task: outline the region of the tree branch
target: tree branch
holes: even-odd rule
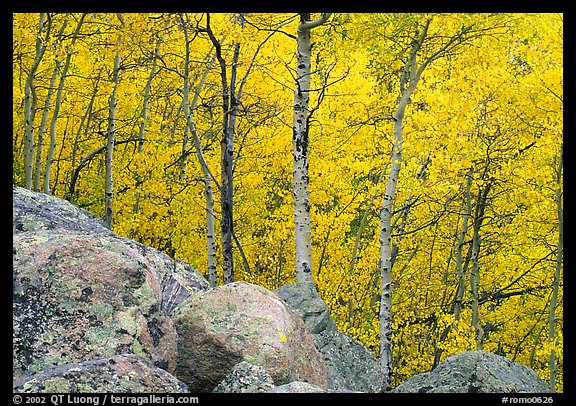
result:
[[[323,24],[328,20],[332,13],[323,13],[321,17],[315,20],[309,21],[304,21],[299,23],[298,29],[299,31],[310,30]]]

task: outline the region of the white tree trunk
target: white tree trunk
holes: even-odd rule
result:
[[[196,88],[192,103],[190,103],[190,87],[189,74],[190,46],[187,26],[182,16],[181,22],[185,37],[186,47],[184,73],[183,100],[182,106],[186,117],[187,128],[193,137],[196,152],[201,168],[204,180],[204,192],[206,204],[206,238],[208,279],[210,287],[215,287],[217,283],[217,266],[214,211],[214,203],[212,183],[212,176],[204,156],[200,138],[193,119],[193,112],[196,106],[200,92],[206,80],[211,67],[215,60],[215,54],[211,59],[207,66],[201,79]]]
[[[25,96],[24,101],[24,123],[25,127],[24,134],[24,180],[26,189],[32,189],[33,183],[34,144],[34,136],[33,132],[36,109],[37,97],[34,82],[34,77],[38,67],[46,49],[46,44],[42,41],[41,37],[45,29],[45,25],[46,13],[41,13],[40,16],[38,34],[36,40],[36,52],[35,57],[27,78],[24,91]],[[50,26],[48,22],[48,31]]]
[[[51,100],[55,86],[57,76],[58,72],[58,64],[57,62],[54,68],[49,87],[42,116],[41,123],[40,127],[38,131],[38,140],[36,152],[36,158],[34,178],[34,191],[40,191],[41,168],[42,162],[42,155],[44,136],[50,105]]]
[[[297,30],[297,55],[296,86],[294,100],[293,129],[293,141],[294,211],[296,256],[295,261],[296,281],[313,283],[312,268],[312,259],[310,217],[310,211],[311,207],[308,187],[309,181],[308,169],[309,163],[309,100],[310,96],[311,54],[310,33],[311,29],[324,23],[331,14],[325,13],[319,20],[308,21],[309,15],[303,14]]]
[[[453,311],[454,317],[454,328],[458,328],[462,306],[462,303],[465,291],[465,274],[463,257],[462,256],[463,248],[468,229],[468,222],[472,212],[471,199],[472,170],[471,168],[467,174],[467,180],[465,192],[465,200],[466,212],[463,217],[461,229],[458,238],[457,246],[455,250],[456,266],[458,277],[458,285],[454,303],[454,307]]]
[[[393,206],[402,160],[402,150],[403,120],[405,109],[409,101],[411,92],[406,91],[399,102],[394,119],[394,140],[390,167],[380,215],[381,226],[380,231],[380,254],[379,267],[381,278],[381,299],[379,316],[380,322],[380,363],[384,371],[384,387],[386,391],[390,388],[392,372],[392,323],[391,319],[392,299],[392,279],[391,275],[392,267],[392,255],[391,234]]]
[[[61,105],[64,86],[73,53],[72,51],[84,20],[86,14],[83,14],[79,20],[74,32],[64,65],[60,73],[60,77],[50,129],[50,144],[46,160],[46,164],[44,174],[44,186],[43,184],[44,193],[49,194],[51,193],[50,186],[51,170],[56,144],[56,126]],[[62,34],[67,22],[64,22],[62,27],[58,35],[60,41],[62,41]],[[57,61],[56,64],[58,69],[60,65]]]

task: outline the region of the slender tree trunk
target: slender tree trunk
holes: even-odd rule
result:
[[[236,94],[236,84],[237,68],[240,49],[240,44],[238,41],[235,45],[231,69],[229,92],[229,103],[228,112],[225,112],[224,129],[221,145],[221,210],[222,214],[221,229],[221,234],[223,258],[223,275],[225,284],[234,282],[235,278],[235,274],[233,256],[233,237],[234,233],[233,210],[233,152],[235,133],[235,126],[239,105],[239,101]]]
[[[295,269],[297,281],[313,283],[312,266],[312,257],[310,215],[309,177],[308,173],[309,161],[309,119],[310,111],[309,107],[311,74],[311,53],[310,30],[326,22],[330,16],[330,13],[324,13],[321,18],[310,22],[310,13],[300,13],[301,20],[297,30],[297,53],[296,86],[294,100],[293,131],[293,150],[294,162],[293,166],[294,184],[294,212],[295,234]]]
[[[107,134],[107,141],[105,163],[105,225],[112,230],[113,224],[113,217],[114,213],[113,206],[114,189],[113,174],[113,157],[115,141],[116,123],[116,118],[117,92],[119,81],[119,75],[121,55],[121,49],[123,40],[121,31],[117,38],[117,49],[113,71],[113,80],[114,86],[111,94],[109,98],[109,114]],[[117,15],[121,23],[121,30],[124,25],[124,21],[121,15]]]
[[[225,59],[222,55],[221,42],[216,39],[210,27],[210,15],[207,13],[207,31],[212,42],[215,48],[216,57],[219,63],[222,89],[223,114],[222,123],[221,152],[221,183],[220,187],[221,197],[221,237],[223,261],[223,279],[225,284],[233,282],[234,278],[233,246],[232,241],[233,237],[233,176],[232,172],[233,164],[233,159],[234,123],[230,123],[233,109],[237,109],[239,101],[236,99],[235,90],[236,73],[240,44],[236,42],[232,64],[232,75],[229,87],[227,76],[227,68]]]
[[[465,280],[465,271],[462,253],[463,253],[463,248],[468,229],[468,222],[472,213],[471,196],[471,186],[473,178],[472,173],[472,169],[469,169],[467,176],[467,180],[464,199],[465,199],[466,212],[465,213],[462,220],[462,224],[455,251],[456,262],[456,266],[458,277],[458,284],[453,306],[454,322],[454,328],[457,329],[459,324],[466,283]]]
[[[555,192],[556,196],[558,221],[558,231],[557,254],[555,271],[552,289],[552,294],[548,319],[548,341],[550,345],[554,345],[555,333],[555,313],[558,302],[558,298],[560,278],[563,260],[563,202],[562,181],[563,159],[563,147],[560,151],[559,163],[557,170],[557,184]],[[556,356],[555,349],[552,347],[549,357],[549,384],[554,392],[556,388]]]
[[[392,322],[391,318],[392,302],[392,269],[394,252],[391,241],[393,208],[395,196],[402,160],[403,134],[403,121],[406,108],[421,76],[422,70],[417,70],[416,61],[416,55],[426,35],[426,27],[419,41],[414,41],[409,58],[406,62],[403,75],[400,80],[400,88],[401,96],[394,115],[393,140],[394,138],[389,172],[380,215],[381,226],[380,231],[380,252],[379,267],[381,279],[380,324],[380,363],[384,371],[384,390],[388,391],[390,387],[393,368],[392,359]]]
[[[46,99],[41,121],[41,124],[38,131],[38,138],[36,152],[36,158],[34,178],[34,191],[40,191],[41,170],[42,160],[42,152],[43,148],[44,136],[50,105],[51,100],[54,90],[57,76],[58,72],[59,63],[55,60],[55,65],[51,79]]]
[[[42,41],[41,37],[44,32],[47,24],[46,35],[47,42],[51,24],[50,17],[46,24],[46,13],[41,13],[39,22],[38,35],[36,41],[36,50],[35,57],[26,80],[24,92],[25,96],[24,101],[24,123],[25,127],[24,144],[24,162],[25,188],[32,189],[33,183],[34,143],[34,136],[33,132],[34,126],[34,120],[37,108],[37,97],[34,80],[38,67],[46,49],[46,42]]]
[[[49,194],[51,193],[50,186],[51,170],[56,144],[56,126],[61,105],[64,86],[65,81],[72,57],[72,50],[84,20],[86,14],[83,14],[78,22],[74,32],[64,65],[60,73],[60,78],[50,128],[50,144],[48,152],[44,174],[44,193]],[[59,31],[59,38],[63,31],[64,27]],[[68,23],[64,21],[64,26]],[[59,63],[57,61],[57,67],[59,67]]]
[[[53,113],[50,128],[50,142],[46,159],[45,167],[44,172],[43,189],[44,193],[49,194],[51,193],[50,187],[51,171],[52,164],[56,145],[56,126],[61,103],[62,98],[63,76],[61,76]],[[60,71],[60,62],[56,60],[56,69]]]
[[[472,267],[470,271],[470,290],[471,298],[472,318],[471,323],[476,332],[476,349],[483,350],[484,332],[481,322],[481,317],[479,313],[479,297],[480,275],[479,259],[481,242],[480,233],[484,217],[484,213],[487,202],[487,197],[491,187],[491,183],[487,183],[479,190],[477,199],[473,225],[473,232],[471,252],[471,259]]]
[[[92,114],[94,103],[98,90],[98,84],[101,77],[99,72],[89,103],[76,132],[71,158],[71,165],[72,171],[71,171],[69,188],[66,194],[66,199],[74,203],[75,195],[75,186],[77,178],[76,165],[80,136],[84,127],[84,135],[88,134],[90,126],[90,118]]]
[[[401,99],[395,115],[394,130],[394,140],[390,167],[380,215],[381,226],[380,231],[380,255],[379,266],[381,281],[380,324],[380,363],[384,371],[385,391],[390,389],[392,370],[392,323],[391,319],[392,299],[392,281],[391,274],[392,268],[391,223],[396,187],[401,167],[402,156],[403,117],[409,96],[406,92]]]
[[[483,346],[483,339],[484,333],[481,324],[479,313],[479,291],[480,277],[478,260],[480,248],[480,243],[479,228],[475,219],[473,230],[472,247],[472,267],[470,273],[470,287],[472,315],[471,323],[476,332],[476,349],[481,350]]]
[[[216,251],[215,228],[214,205],[212,182],[212,176],[204,156],[200,138],[193,119],[193,114],[201,90],[207,78],[208,74],[215,59],[215,54],[211,59],[206,68],[202,77],[197,85],[194,97],[190,105],[189,98],[190,91],[189,74],[190,46],[187,26],[181,17],[186,44],[184,75],[183,102],[183,107],[185,114],[188,131],[192,134],[198,160],[200,164],[204,180],[204,193],[206,204],[206,239],[208,279],[210,287],[215,287],[217,283],[217,264]]]

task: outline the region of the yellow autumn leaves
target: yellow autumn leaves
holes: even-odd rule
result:
[[[402,166],[395,204],[393,243],[398,246],[393,270],[394,386],[415,373],[431,370],[438,358],[475,347],[467,289],[458,328],[452,328],[454,299],[458,278],[455,261],[457,239],[465,210],[466,172],[473,169],[472,206],[486,183],[493,182],[481,232],[480,283],[482,323],[489,328],[483,347],[529,365],[547,380],[550,349],[555,348],[559,369],[563,366],[562,294],[556,312],[556,335],[552,343],[547,341],[547,322],[558,235],[555,191],[558,156],[563,137],[562,16],[551,14],[477,15],[434,15],[429,31],[438,41],[473,23],[482,28],[499,23],[498,35],[481,36],[448,57],[429,64],[406,110]],[[403,55],[391,35],[401,27],[429,16],[376,14],[335,14],[330,23],[314,31],[312,88],[310,106],[319,105],[310,122],[310,189],[314,275],[319,293],[327,303],[338,326],[378,355],[379,255],[379,215],[392,145],[392,114],[399,95],[398,77]],[[166,251],[206,273],[205,216],[202,174],[193,150],[182,160],[184,138],[193,147],[181,107],[184,39],[175,17],[165,29],[166,14],[126,14],[118,98],[117,141],[126,141],[115,149],[115,232]],[[286,14],[247,14],[244,29],[230,13],[211,15],[212,30],[223,40],[223,56],[231,62],[234,42],[240,41],[239,78],[247,69],[257,48],[272,29],[278,30],[259,52],[244,90],[235,141],[235,231],[250,268],[235,250],[236,278],[273,288],[294,280],[294,251],[291,124],[294,89],[295,16]],[[119,25],[114,14],[88,14],[74,49],[58,122],[52,190],[56,196],[66,196],[72,173],[86,155],[105,145],[108,100],[112,87],[111,74]],[[13,182],[23,182],[24,81],[34,58],[38,19],[36,14],[13,15]],[[215,63],[200,93],[194,116],[208,164],[216,180],[220,179],[221,80]],[[67,19],[67,35],[80,15],[52,13],[53,35],[35,78],[38,109],[34,125],[36,135],[55,62],[71,42],[65,34],[60,44],[54,34]],[[72,201],[99,215],[103,216],[104,153],[96,155],[81,171]],[[204,33],[198,32],[191,43],[190,85],[196,86],[214,49]],[[143,152],[138,154],[136,140],[142,120],[144,89],[152,67],[151,60],[160,31],[164,39],[152,78]],[[189,20],[200,27],[206,22],[204,14],[189,14]],[[473,232],[466,233],[463,255],[467,254]],[[499,290],[514,295],[498,300],[492,297]],[[559,373],[556,390],[564,387]],[[216,208],[220,193],[215,185]]]

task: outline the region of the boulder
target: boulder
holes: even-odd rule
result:
[[[334,321],[326,304],[318,294],[313,284],[305,282],[297,282],[283,285],[273,292],[281,298],[300,313],[307,327],[311,333],[316,334],[326,330],[337,331],[336,326]]]
[[[105,227],[101,219],[63,199],[41,193],[35,192],[13,185],[13,234],[18,235],[22,233],[45,232],[84,234],[94,236],[106,237],[108,244],[120,247],[127,246],[144,257],[149,265],[150,270],[159,281],[162,294],[161,307],[163,311],[169,315],[173,312],[174,308],[192,293],[208,289],[209,283],[200,273],[181,260],[172,258],[165,254],[153,248],[132,240],[117,235]]]
[[[319,334],[314,335],[315,344],[317,348],[322,355],[326,366],[328,381],[328,388],[335,391],[349,391],[374,393],[383,391],[383,378],[384,374],[379,362],[368,349],[346,334],[338,331],[325,330]]]
[[[124,354],[110,357],[63,365],[48,367],[38,373],[17,378],[13,381],[13,392],[18,393],[158,393],[187,393],[188,389],[186,385],[164,370],[155,366],[147,360],[132,354]]]
[[[326,388],[327,382],[326,372],[323,360],[314,345],[313,339],[299,314],[269,290],[249,283],[236,282],[214,288],[190,297],[177,307],[173,315],[178,335],[178,354],[176,376],[188,384],[192,391],[211,392],[235,365],[243,360],[262,367],[268,372],[276,384],[282,384],[297,380],[304,381]]]
[[[273,388],[274,388],[274,381],[268,372],[263,368],[259,366],[251,364],[245,361],[242,361],[234,366],[232,369],[216,387],[212,392],[223,393],[247,393],[264,392]]]
[[[326,391],[319,387],[315,385],[311,384],[307,382],[298,381],[294,381],[287,384],[280,385],[273,388],[265,392],[268,393],[325,393]]]
[[[436,367],[433,371],[411,377],[391,391],[397,393],[550,393],[551,389],[533,370],[508,358],[484,351],[469,351],[450,356]]]
[[[93,235],[62,230],[39,230],[34,232],[24,232],[13,235],[13,356],[14,376],[40,371],[48,366],[66,364],[127,353],[133,353],[149,359],[157,366],[172,372],[176,365],[176,333],[172,321],[161,309],[163,296],[155,265],[135,249],[115,238],[102,234]]]

